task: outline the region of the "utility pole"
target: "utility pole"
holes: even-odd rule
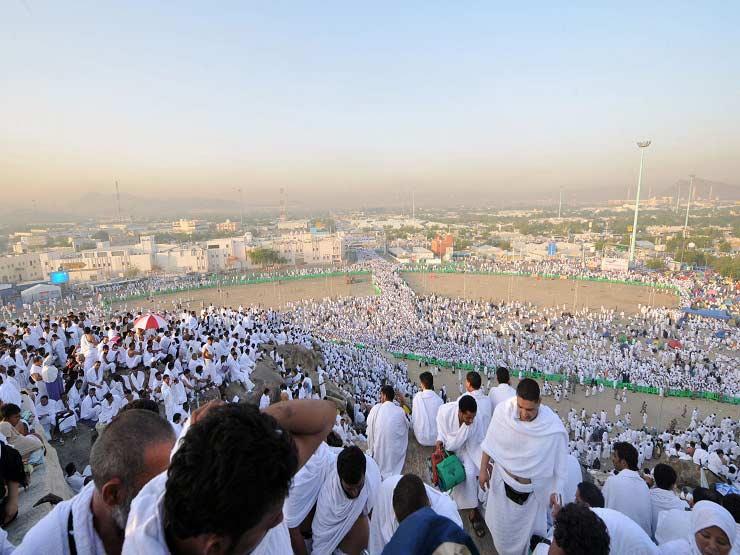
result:
[[[650,146],[651,140],[639,141],[636,143],[640,150],[640,167],[638,177],[637,191],[636,195],[634,216],[632,233],[629,252],[629,264],[634,263],[634,256],[638,219],[640,194],[644,161],[644,153],[646,148]]]
[[[239,197],[240,215],[240,229],[243,233],[244,227],[244,217],[243,196],[242,187],[238,188]]]
[[[693,183],[695,175],[691,174],[690,177],[690,183],[688,197],[683,233],[683,238],[686,239],[688,222],[689,218],[689,214],[691,202],[693,191]]]
[[[562,203],[562,187],[560,187],[559,194],[559,198],[558,215],[558,219],[562,218],[561,217]]]
[[[121,211],[120,194],[118,181],[116,181],[115,184],[116,193],[117,209],[117,216],[119,223],[122,221]]]

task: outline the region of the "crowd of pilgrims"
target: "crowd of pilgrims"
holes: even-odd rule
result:
[[[75,497],[60,503],[27,533],[14,553],[183,553],[349,553],[479,553],[477,545],[463,529],[464,518],[478,537],[490,534],[498,554],[543,554],[735,553],[740,507],[737,491],[738,422],[693,410],[689,427],[656,433],[646,428],[647,406],[636,420],[620,412],[629,392],[614,390],[614,415],[572,410],[562,418],[540,400],[580,390],[608,398],[611,392],[590,383],[591,378],[627,375],[638,384],[661,367],[667,386],[690,384],[698,389],[736,393],[737,369],[730,348],[737,335],[711,339],[717,324],[698,319],[681,322],[672,311],[645,308],[633,318],[608,312],[565,314],[520,303],[496,305],[435,297],[417,297],[387,262],[364,262],[382,292],[378,297],[297,303],[286,314],[256,307],[215,307],[162,314],[168,324],[160,330],[134,330],[132,313],[106,315],[91,303],[87,310],[9,321],[0,328],[0,398],[2,405],[0,469],[5,487],[0,516],[6,526],[17,517],[19,500],[43,457],[47,441],[69,441],[80,425],[96,428],[89,466],[80,472],[71,464],[64,470]],[[406,367],[383,351],[401,351],[487,366],[485,373],[458,374],[460,394],[454,402],[434,389],[434,366],[412,384]],[[465,471],[463,481],[445,493],[415,474],[403,474],[410,434],[431,452],[454,452]],[[648,473],[639,469],[662,456],[691,461],[724,478],[726,496],[714,490],[675,491],[677,475],[669,465],[659,463]],[[255,388],[250,376],[261,359],[277,369],[286,382],[277,391],[258,391],[258,406],[239,401]],[[276,347],[287,344],[319,349],[324,357],[313,378],[299,365],[289,368]],[[683,346],[666,357],[642,341],[613,344],[601,329],[637,337],[679,334]],[[550,369],[573,379],[553,386],[522,378],[514,389],[508,369]],[[583,467],[597,468],[610,462],[615,470],[601,488],[583,479]],[[348,400],[349,414],[326,400],[331,386]],[[558,346],[557,336],[578,346],[571,351]],[[728,352],[708,363],[709,349]],[[0,553],[12,553],[13,547],[4,539]],[[201,405],[201,399],[215,395],[222,400]]]
[[[108,302],[120,302],[132,298],[165,294],[175,294],[185,291],[200,288],[223,288],[240,284],[250,280],[275,279],[291,279],[303,276],[319,276],[327,274],[332,274],[353,268],[347,267],[330,266],[332,267],[282,269],[273,271],[267,270],[246,273],[236,272],[214,276],[210,274],[190,274],[183,276],[162,276],[141,278],[103,284],[94,286],[95,293]]]
[[[383,261],[370,262],[374,280],[382,291],[382,295],[319,301],[306,300],[293,304],[293,320],[323,337],[363,343],[394,352],[401,352],[484,368],[503,366],[520,370],[564,375],[581,384],[600,379],[613,383],[627,381],[636,385],[653,387],[664,392],[670,389],[713,392],[732,397],[740,395],[740,364],[735,354],[740,337],[740,330],[723,321],[706,318],[685,318],[679,309],[641,306],[637,314],[626,314],[607,307],[573,312],[561,307],[537,307],[525,301],[495,302],[415,294],[395,267]]]

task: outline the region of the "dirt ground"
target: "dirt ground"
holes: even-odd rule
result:
[[[352,284],[346,283],[346,278],[342,276],[235,286],[221,289],[212,288],[155,296],[153,301],[137,300],[124,303],[114,303],[113,310],[134,310],[139,308],[150,310],[171,310],[180,304],[192,310],[197,310],[212,303],[218,306],[256,305],[272,308],[283,308],[287,303],[307,299],[318,299],[351,296],[366,296],[375,294],[370,275],[356,275]]]
[[[637,313],[638,305],[667,306],[673,307],[678,305],[678,297],[670,293],[650,287],[621,284],[614,284],[573,280],[539,278],[516,276],[420,273],[404,273],[403,277],[413,290],[420,294],[436,294],[447,296],[496,301],[528,301],[538,306],[549,306],[564,305],[569,310],[586,308],[597,309],[602,306],[630,313]]]

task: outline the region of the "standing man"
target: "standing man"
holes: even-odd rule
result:
[[[493,411],[492,407],[492,403],[489,397],[481,390],[482,380],[481,375],[476,371],[472,371],[467,373],[465,381],[465,387],[466,391],[463,396],[467,395],[471,396],[476,400],[477,408],[476,418],[477,424],[484,434],[487,430],[491,420]],[[476,457],[477,461],[480,457]]]
[[[602,490],[607,508],[619,511],[632,519],[645,531],[648,536],[652,536],[652,504],[649,489],[638,471],[638,453],[634,446],[625,442],[616,442],[613,447],[612,460],[615,469],[618,473],[608,478]]]
[[[516,392],[510,385],[510,374],[507,368],[503,367],[499,367],[496,371],[496,378],[498,382],[498,387],[490,389],[489,396],[492,407],[492,415],[497,405],[511,398],[516,396]]]
[[[412,419],[414,434],[419,444],[425,446],[434,446],[437,438],[437,426],[436,421],[437,413],[443,402],[434,390],[433,377],[430,372],[423,372],[419,378],[421,387],[421,391],[414,395],[412,403]]]
[[[451,495],[459,510],[468,510],[469,518],[478,536],[485,536],[485,526],[478,510],[477,479],[479,472],[479,460],[475,459],[476,454],[480,454],[480,443],[485,430],[480,429],[477,423],[477,404],[475,398],[469,395],[464,395],[456,401],[444,404],[439,410],[437,416],[437,448],[453,452],[463,464],[465,471],[465,481],[453,487]]]
[[[380,402],[371,409],[367,421],[368,454],[377,462],[383,480],[389,476],[400,474],[403,468],[407,451],[409,422],[403,409],[394,403],[395,392],[391,386],[386,385],[381,388]]]
[[[568,437],[561,420],[549,407],[541,405],[540,390],[536,381],[528,378],[520,381],[516,390],[516,397],[498,404],[482,446],[483,451],[479,481],[481,488],[489,490],[485,521],[492,534],[494,545],[499,555],[521,555],[527,552],[531,536],[535,534],[545,536],[547,531],[547,509],[562,499],[567,477],[567,453]]]

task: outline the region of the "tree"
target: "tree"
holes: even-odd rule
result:
[[[285,263],[284,259],[280,257],[278,252],[273,249],[265,248],[256,248],[248,252],[248,255],[252,263],[262,266],[269,266],[277,264]]]
[[[729,242],[725,240],[724,240],[720,242],[718,246],[718,250],[723,253],[730,253],[732,250],[731,246]]]
[[[131,265],[127,267],[127,268],[124,272],[124,277],[128,279],[137,277],[140,273],[140,269],[136,266]]]
[[[651,269],[652,270],[663,270],[665,269],[665,265],[664,261],[658,258],[651,258],[653,259],[649,259],[646,263],[647,268]]]
[[[106,231],[102,230],[99,231],[91,235],[91,238],[96,240],[97,241],[109,241],[110,239],[109,235]]]

